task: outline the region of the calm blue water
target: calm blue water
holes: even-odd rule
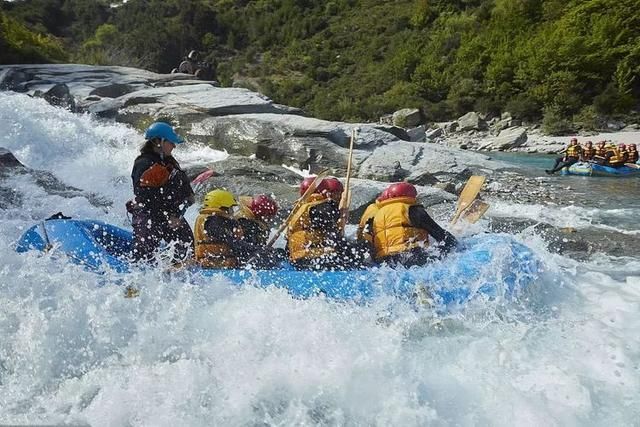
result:
[[[546,175],[543,170],[552,167],[557,156],[558,155],[538,154],[510,153],[512,152],[492,152],[487,154],[494,159],[514,164],[529,172],[535,173],[541,176]]]
[[[559,198],[557,202],[559,208],[577,208],[583,212],[588,211],[588,216],[594,224],[603,224],[617,230],[640,230],[640,177],[626,177],[622,178],[566,176],[558,174],[550,176],[543,171],[553,166],[556,155],[496,152],[488,154],[494,159],[510,163],[521,173],[526,176],[538,178],[539,185],[550,187]]]

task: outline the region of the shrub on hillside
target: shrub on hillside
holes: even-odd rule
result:
[[[580,112],[573,116],[573,122],[576,128],[582,130],[590,131],[594,131],[599,130],[604,128],[606,124],[604,119],[598,114],[594,106],[585,106]]]
[[[572,133],[574,130],[572,125],[570,122],[565,116],[561,108],[555,104],[544,108],[542,127],[543,132],[549,135],[564,135]]]
[[[509,112],[515,118],[527,121],[535,121],[540,119],[541,115],[541,109],[539,104],[533,99],[525,94],[521,94],[510,100],[505,106],[505,110]]]
[[[31,63],[54,62],[63,61],[67,59],[67,54],[64,50],[61,43],[53,37],[39,34],[29,30],[14,19],[0,12],[0,41],[2,41],[0,52],[0,64],[23,63]]]

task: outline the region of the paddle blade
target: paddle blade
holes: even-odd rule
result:
[[[215,172],[211,169],[207,169],[207,170],[198,175],[197,177],[192,180],[191,184],[193,185],[197,185],[202,183],[213,176],[214,176]]]
[[[455,224],[464,210],[471,205],[479,193],[486,179],[484,176],[471,176],[468,181],[460,195],[458,202],[456,211],[451,221],[451,225]]]
[[[251,196],[239,196],[238,199],[239,208],[234,216],[237,218],[247,217],[252,218],[253,214],[249,208],[249,206],[253,199]]]
[[[483,216],[489,208],[490,206],[489,204],[483,201],[477,199],[462,213],[461,219],[471,224],[476,222],[483,217]]]

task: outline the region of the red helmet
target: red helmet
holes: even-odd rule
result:
[[[635,143],[629,144],[628,148],[629,147],[630,148],[636,149],[636,144]]]
[[[618,148],[622,149],[626,149],[626,145],[624,143],[620,143],[619,145],[618,143]]]
[[[270,218],[276,215],[278,208],[277,204],[274,199],[266,195],[259,195],[254,197],[248,205],[248,209],[257,217],[264,218]]]
[[[578,139],[574,137],[575,138],[571,138],[570,142],[578,142]]]
[[[300,195],[302,196],[307,190],[313,182],[315,180],[316,176],[310,176],[305,178],[304,179],[300,185]]]
[[[400,182],[392,184],[379,196],[378,200],[382,201],[384,200],[401,197],[417,198],[417,191],[414,185],[406,182]]]
[[[335,177],[330,177],[322,180],[318,186],[316,190],[317,193],[326,194],[326,193],[337,194],[341,194],[344,190],[343,184]]]
[[[387,199],[388,197],[388,188],[381,193],[379,195],[376,200],[378,201],[382,201]]]

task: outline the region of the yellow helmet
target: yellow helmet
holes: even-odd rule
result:
[[[203,207],[216,209],[223,208],[230,208],[237,205],[237,203],[232,193],[228,191],[220,189],[217,189],[210,192],[205,195],[203,203]]]

